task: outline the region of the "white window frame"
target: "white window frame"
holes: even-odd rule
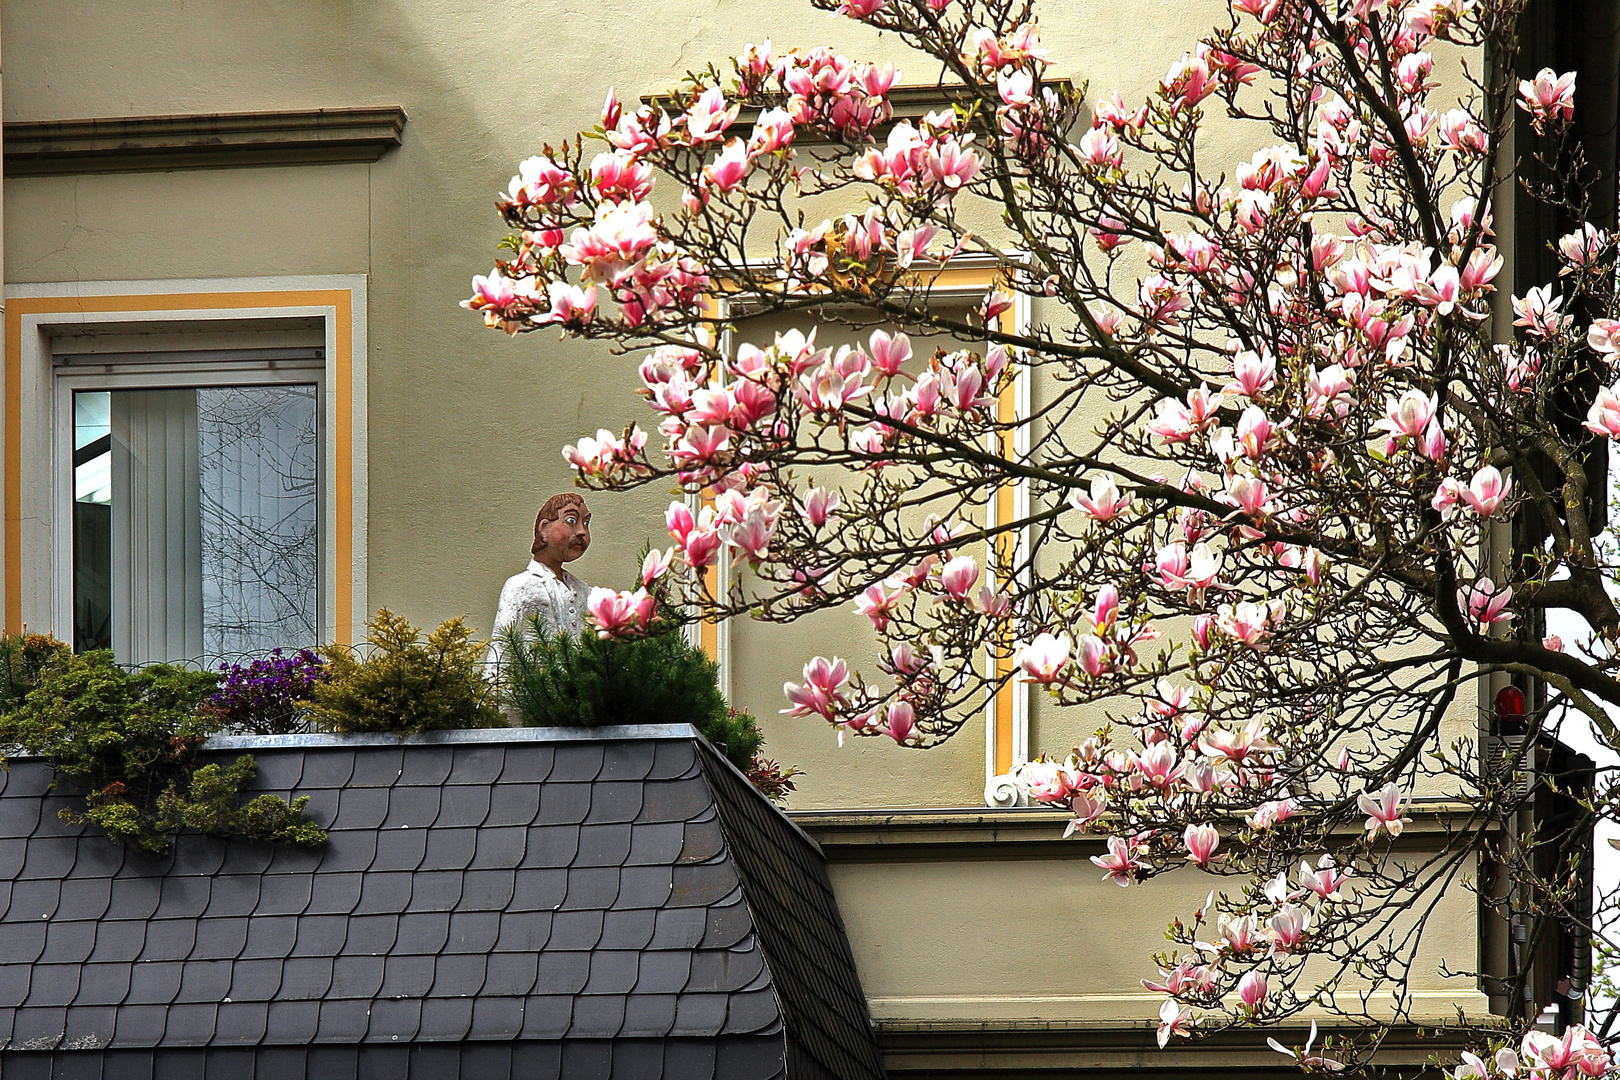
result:
[[[362,639],[368,607],[367,569],[368,475],[367,432],[367,280],[364,275],[305,275],[272,277],[42,283],[5,286],[5,348],[0,370],[0,497],[4,504],[4,527],[0,531],[0,609],[7,632],[27,627],[66,636],[72,624],[58,622],[64,611],[71,617],[71,591],[63,602],[61,581],[71,582],[71,506],[65,522],[60,517],[59,409],[54,352],[79,354],[83,350],[56,345],[65,336],[153,333],[152,351],[166,351],[172,336],[204,327],[217,346],[255,348],[238,335],[314,320],[325,357],[321,378],[322,462],[320,622],[325,639],[345,644]]]
[[[55,432],[53,455],[56,476],[53,521],[64,524],[53,530],[55,548],[53,561],[56,628],[74,630],[74,607],[73,508],[76,495],[73,461],[75,435],[73,395],[78,392],[252,386],[315,385],[317,401],[324,400],[325,365],[324,350],[273,350],[279,352],[305,352],[306,357],[269,359],[229,355],[260,350],[221,350],[205,359],[187,359],[183,353],[159,351],[137,358],[118,353],[93,369],[57,364],[53,368]],[[324,524],[317,513],[317,645],[331,634],[324,593],[328,575]],[[325,503],[331,481],[323,410],[317,410],[317,507]]]

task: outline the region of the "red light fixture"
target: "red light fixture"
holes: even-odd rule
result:
[[[1495,711],[1497,719],[1522,720],[1527,716],[1527,699],[1523,690],[1516,686],[1508,685],[1498,692],[1495,699]]]

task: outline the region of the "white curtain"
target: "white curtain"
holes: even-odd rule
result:
[[[112,552],[112,646],[119,663],[138,664],[199,657],[203,651],[202,533],[200,512],[196,390],[190,389],[115,392],[111,396]]]

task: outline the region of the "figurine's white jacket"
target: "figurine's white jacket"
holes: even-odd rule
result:
[[[548,636],[564,632],[577,633],[581,630],[591,587],[564,568],[558,575],[539,561],[530,561],[526,570],[508,579],[502,589],[492,627],[490,644],[486,656],[486,665],[493,671],[505,658],[503,636],[512,627],[527,629],[531,617],[538,616]]]

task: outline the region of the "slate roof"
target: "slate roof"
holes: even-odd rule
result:
[[[688,726],[444,733],[409,738],[306,736],[215,741],[210,752],[251,750],[260,768],[254,790],[310,798],[309,813],[332,837],[323,850],[182,835],[162,861],[123,849],[94,830],[62,823],[54,813],[72,800],[47,790],[51,770],[41,761],[15,760],[0,785],[0,1066],[4,1078],[229,1078],[233,1080],[598,1077],[881,1078],[870,1020],[819,849]]]

